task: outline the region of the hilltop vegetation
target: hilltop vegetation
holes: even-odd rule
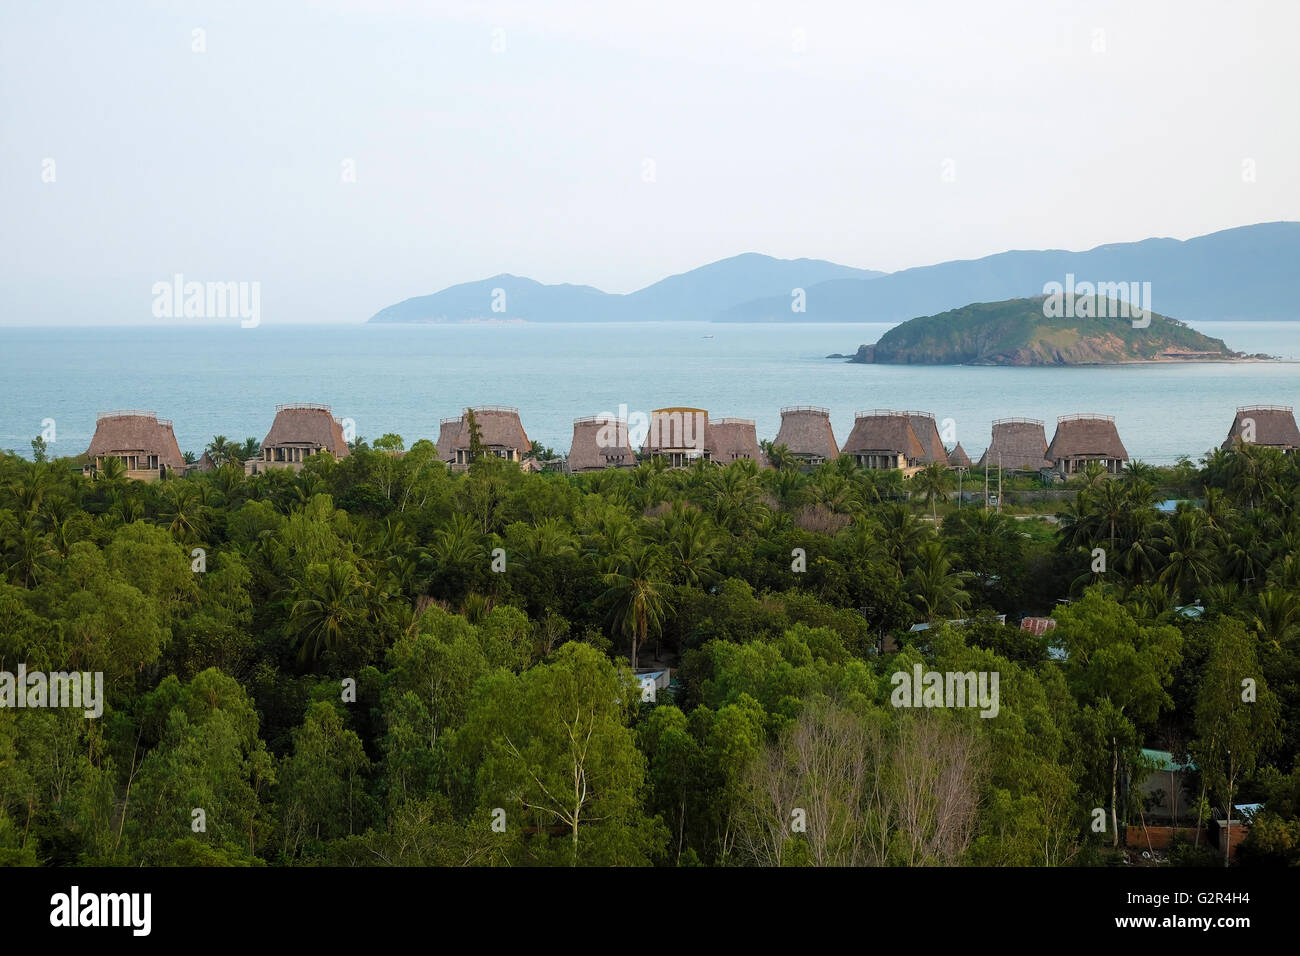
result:
[[[68,465],[0,456],[0,669],[103,671],[107,701],[98,720],[71,709],[0,709],[0,863],[27,865],[688,865],[1059,865],[1097,863],[1118,853],[1113,822],[1138,822],[1144,745],[1195,758],[1198,816],[1236,801],[1268,805],[1243,850],[1243,862],[1297,862],[1300,798],[1296,725],[1300,717],[1300,471],[1295,460],[1256,446],[1161,472],[1136,463],[1117,481],[1092,471],[1076,478],[1059,527],[950,503],[942,466],[911,477],[861,471],[845,458],[804,474],[787,466],[759,473],[748,463],[668,471],[656,464],[571,478],[487,458],[451,475],[424,440],[399,456],[400,438],[385,435],[383,452],[360,445],[343,460],[314,455],[303,468],[246,478],[238,465],[150,484],[127,481],[111,464],[92,482]],[[1000,674],[999,712],[895,707],[891,675],[916,667]],[[655,666],[677,665],[677,687],[644,704],[627,662],[634,655]],[[1053,613],[1065,661],[1049,658],[1049,642],[1013,626],[1019,613]],[[1152,503],[1174,487],[1205,501],[1162,516]],[[1257,704],[1240,708],[1241,678],[1256,681]],[[791,807],[808,808],[806,830],[791,830]],[[1196,599],[1206,607],[1201,620],[1174,611]],[[1094,548],[1106,549],[1110,570],[1096,574]],[[1107,831],[1093,832],[1096,807],[1106,808]]]
[[[1149,326],[1136,328],[1130,318],[1120,316],[1120,303],[1092,296],[1076,299],[1076,307],[1088,316],[1044,316],[1044,296],[991,303],[977,303],[937,315],[914,318],[886,332],[875,345],[862,345],[851,361],[858,363],[1006,365],[1019,366],[1110,364],[1145,361],[1229,360],[1244,357],[1228,349],[1222,340],[1203,335],[1179,321],[1151,312]]]

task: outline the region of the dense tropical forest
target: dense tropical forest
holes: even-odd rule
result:
[[[1241,865],[1300,862],[1300,657],[1300,470],[1295,459],[1254,445],[1164,470],[1135,463],[1115,479],[1093,470],[1070,481],[1064,496],[1014,514],[952,499],[952,474],[939,465],[907,480],[837,460],[805,473],[776,449],[777,468],[642,465],[573,477],[482,457],[464,474],[449,473],[426,440],[407,448],[391,434],[344,457],[314,456],[302,468],[246,477],[234,450],[218,442],[215,471],[147,483],[128,481],[112,462],[91,480],[74,460],[0,455],[0,669],[103,672],[107,702],[96,720],[72,708],[0,709],[0,862],[19,865],[1106,865],[1125,854],[1121,828],[1143,819],[1143,747],[1195,764],[1193,822],[1240,803],[1264,803],[1235,859]],[[1000,710],[894,707],[891,675],[923,668],[1000,675]],[[631,663],[673,668],[673,684],[644,702]],[[1169,849],[1173,863],[1223,865],[1222,853],[1190,840]],[[1022,615],[1052,615],[1057,625],[1042,637],[1016,627]],[[1188,498],[1166,513],[1155,506],[1168,496]]]

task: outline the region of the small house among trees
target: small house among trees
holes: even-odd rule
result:
[[[630,444],[627,420],[607,415],[599,415],[575,419],[573,423],[573,436],[565,470],[571,473],[596,471],[608,468],[634,468],[637,463],[636,455]]]
[[[258,456],[244,463],[247,474],[258,474],[272,468],[288,468],[299,472],[307,458],[326,451],[336,458],[346,457],[349,451],[342,422],[333,417],[330,406],[318,404],[284,404],[276,406],[276,414],[270,430],[262,442]]]
[[[859,467],[875,470],[900,470],[907,478],[921,469],[927,461],[927,450],[914,430],[912,412],[877,409],[856,413],[854,426],[843,448],[843,453],[851,456]],[[941,459],[947,461],[946,451]]]
[[[96,429],[87,454],[86,474],[92,475],[103,469],[106,459],[117,458],[126,467],[126,477],[148,481],[161,477],[168,472],[183,474],[188,468],[174,434],[172,421],[158,418],[154,411],[122,410],[102,413],[97,417]]]
[[[838,458],[840,451],[830,422],[829,409],[815,406],[789,406],[781,409],[781,425],[773,445],[786,447],[792,457],[805,464],[814,466]]]
[[[1300,432],[1291,406],[1258,405],[1237,408],[1232,427],[1221,447],[1226,451],[1239,444],[1256,444],[1279,449],[1289,454],[1294,453],[1300,446]]]
[[[439,458],[456,471],[466,471],[474,458],[480,455],[489,455],[521,464],[530,451],[531,444],[523,428],[517,407],[486,405],[467,408],[459,419],[442,419],[437,447]]]
[[[1129,457],[1118,433],[1113,416],[1082,413],[1058,417],[1057,429],[1046,455],[1051,469],[1058,475],[1067,476],[1082,472],[1089,462],[1098,462],[1109,474],[1119,474]]]
[[[1039,472],[1044,469],[1053,467],[1047,456],[1049,446],[1045,436],[1044,423],[1040,420],[1020,418],[1008,418],[993,421],[990,444],[979,461],[979,468],[1000,468],[1007,471]]]
[[[643,455],[666,460],[670,467],[686,467],[699,459],[708,457],[708,410],[690,407],[680,406],[658,409],[651,412],[648,431],[642,450]]]
[[[753,461],[761,466],[766,466],[766,460],[762,454],[756,434],[756,426],[754,420],[737,418],[724,418],[707,422],[706,458],[721,465],[726,465],[736,461],[745,460]]]

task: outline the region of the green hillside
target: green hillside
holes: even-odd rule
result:
[[[874,345],[861,346],[852,361],[860,363],[907,364],[960,364],[1024,366],[1110,364],[1145,361],[1230,360],[1247,357],[1228,348],[1222,340],[1203,335],[1180,321],[1152,312],[1147,327],[1135,327],[1132,319],[1120,316],[1120,303],[1098,297],[1076,297],[1074,317],[1048,317],[1044,315],[1045,296],[992,303],[977,303],[936,315],[911,319],[890,330]]]

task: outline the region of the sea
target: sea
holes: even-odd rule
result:
[[[847,439],[857,411],[880,408],[933,411],[944,434],[976,458],[988,444],[992,420],[1010,417],[1042,419],[1050,441],[1057,416],[1083,412],[1113,415],[1131,458],[1168,465],[1184,454],[1196,460],[1224,440],[1238,405],[1300,405],[1300,317],[1295,322],[1201,322],[1193,326],[1240,352],[1274,354],[1285,361],[1265,363],[1207,363],[1058,368],[857,365],[826,357],[877,341],[892,324],[530,323],[389,325],[221,324],[109,327],[0,327],[0,448],[30,456],[30,441],[40,433],[53,436],[49,451],[56,456],[81,454],[89,445],[98,412],[120,409],[145,409],[172,420],[181,449],[200,453],[216,434],[238,441],[266,436],[278,403],[326,403],[364,439],[397,432],[408,445],[421,438],[437,439],[440,418],[457,416],[466,405],[494,404],[518,407],[527,435],[562,454],[568,453],[574,418],[604,413],[633,415],[668,406],[707,408],[711,418],[753,418],[760,439],[776,437],[783,405],[812,405],[828,407],[837,440]]]

